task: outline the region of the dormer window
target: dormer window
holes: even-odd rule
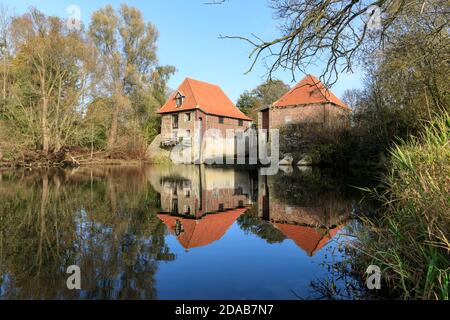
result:
[[[183,101],[185,97],[181,92],[178,92],[175,97],[176,105],[177,107],[181,107],[183,103]]]

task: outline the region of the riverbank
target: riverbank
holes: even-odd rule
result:
[[[359,234],[360,241],[358,257],[353,265],[359,274],[370,265],[380,266],[383,296],[404,299],[449,299],[450,269],[450,156],[449,152],[450,128],[450,115],[444,115],[425,128],[423,134],[394,147],[390,152],[390,160],[388,164],[388,172],[383,179],[383,185],[375,190],[369,190],[371,195],[384,204],[382,209],[378,215],[363,218],[365,228],[363,233]]]
[[[45,168],[58,167],[62,168],[71,167],[100,165],[127,165],[131,166],[135,165],[139,165],[145,162],[152,162],[145,158],[138,159],[125,157],[115,158],[105,152],[97,152],[93,155],[75,151],[63,150],[59,152],[46,155],[39,151],[30,150],[25,152],[21,155],[10,159],[0,159],[0,168]]]

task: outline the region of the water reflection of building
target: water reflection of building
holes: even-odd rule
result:
[[[251,206],[257,203],[257,215],[259,219],[269,221],[272,230],[276,229],[282,236],[290,239],[310,256],[314,255],[328,243],[348,221],[351,211],[351,204],[336,189],[318,187],[308,179],[301,180],[311,173],[297,172],[293,175],[260,176],[256,179],[251,172],[236,169],[186,165],[152,167],[148,174],[153,187],[160,195],[161,210],[158,216],[165,224],[169,232],[176,236],[181,245],[187,249],[207,245],[221,238],[237,219]]]
[[[335,227],[331,229],[315,227],[296,225],[284,223],[274,223],[274,226],[280,231],[288,238],[292,240],[297,246],[301,248],[310,256],[312,256],[321,250],[337,233],[342,227],[342,225]]]
[[[211,214],[209,214],[200,219],[193,219],[165,214],[158,214],[158,217],[164,222],[171,233],[176,236],[181,245],[186,249],[204,246],[209,244],[221,238],[241,214],[245,212],[248,208],[237,208],[237,209]]]
[[[201,166],[174,165],[160,168],[150,171],[150,180],[153,186],[160,194],[161,212],[158,216],[166,225],[169,231],[173,233],[186,249],[206,245],[221,238],[240,215],[245,212],[247,207],[252,205],[256,201],[255,192],[256,184],[248,171],[242,171],[231,168],[217,168]]]
[[[311,256],[321,250],[338,232],[345,224],[348,220],[351,213],[351,206],[349,202],[337,196],[332,192],[308,193],[308,184],[304,186],[306,196],[303,202],[301,198],[294,201],[289,201],[292,194],[289,194],[290,190],[286,188],[289,183],[282,185],[283,179],[276,180],[276,177],[259,176],[258,185],[258,216],[266,221],[270,221],[272,225],[298,246]],[[283,188],[286,195],[283,198],[274,196],[275,190],[278,195],[283,194]]]

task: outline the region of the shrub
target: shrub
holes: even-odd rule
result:
[[[280,151],[281,155],[291,154],[294,157],[294,161],[297,162],[306,155],[310,156],[315,164],[333,164],[339,162],[340,157],[337,153],[339,152],[341,143],[342,130],[337,130],[329,129],[320,124],[297,123],[295,124],[289,124],[280,128]]]

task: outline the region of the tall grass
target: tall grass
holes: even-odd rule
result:
[[[449,299],[450,243],[450,147],[449,143],[450,131],[450,114],[444,114],[428,125],[421,135],[394,147],[390,151],[389,171],[384,177],[384,192],[374,191],[377,198],[384,202],[383,214],[379,217],[368,219],[369,231],[362,241],[362,249],[365,254],[360,263],[378,265],[382,270],[383,291],[389,293],[389,297],[405,299]]]

